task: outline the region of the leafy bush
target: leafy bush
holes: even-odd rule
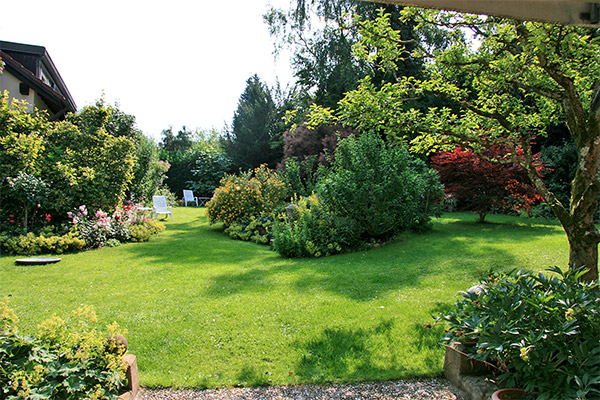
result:
[[[147,220],[136,206],[123,206],[115,211],[111,217],[99,209],[92,218],[89,216],[86,206],[82,205],[74,213],[70,212],[69,216],[72,220],[76,230],[90,248],[98,248],[103,247],[111,240],[116,240],[120,242],[135,241],[148,241],[151,235],[164,230],[164,225],[161,223]]]
[[[9,203],[14,202],[20,205],[14,211],[17,213],[22,213],[24,230],[28,231],[28,221],[30,209],[40,208],[40,203],[43,203],[47,199],[48,185],[39,178],[35,176],[24,173],[20,173],[14,178],[7,178],[9,188],[11,189],[9,192]]]
[[[66,214],[74,204],[87,204],[95,210],[102,208],[112,212],[124,196],[126,190],[133,177],[133,167],[135,159],[135,149],[132,139],[137,133],[133,126],[135,119],[100,101],[94,106],[85,107],[80,113],[69,115],[66,121],[49,122],[45,113],[28,113],[25,104],[9,101],[8,95],[0,95],[0,214],[11,214],[22,218],[30,211],[55,216],[54,222],[64,222]],[[31,177],[18,193],[4,179],[9,176],[14,185],[19,175]],[[40,201],[32,202],[34,195],[46,200],[45,205]]]
[[[121,206],[110,216],[100,210],[90,217],[87,208],[83,205],[74,211],[68,213],[73,225],[70,231],[63,235],[48,235],[42,231],[38,235],[31,232],[25,235],[14,235],[10,233],[3,233],[0,237],[0,253],[30,255],[51,253],[56,254],[79,251],[85,248],[114,247],[122,243],[130,241],[136,242],[147,241],[154,234],[161,232],[166,227],[160,222],[146,219],[136,206]]]
[[[72,320],[65,321],[55,315],[40,325],[38,338],[19,336],[16,324],[18,320],[6,299],[0,302],[0,398],[7,399],[116,399],[119,391],[124,385],[126,366],[123,360],[123,355],[126,350],[122,344],[114,339],[119,333],[120,327],[115,323],[107,326],[106,330],[98,329],[96,317],[92,307],[81,307],[74,312]]]
[[[353,220],[341,217],[329,212],[326,206],[316,195],[293,200],[295,207],[291,210],[292,216],[285,215],[281,221],[275,221],[273,228],[273,248],[282,255],[286,257],[317,257],[330,255],[356,248],[360,245],[360,230],[357,223]]]
[[[233,223],[225,229],[225,233],[235,239],[246,241],[252,241],[259,244],[269,244],[272,238],[272,227],[274,218],[273,214],[265,214],[258,216],[251,216],[249,220],[239,221]]]
[[[299,196],[308,196],[314,192],[318,181],[326,172],[325,165],[317,163],[316,156],[311,156],[306,158],[300,163],[294,158],[287,159],[281,171],[282,178],[288,185],[289,189],[289,193],[288,197],[291,198],[296,195]]]
[[[537,276],[515,271],[505,274],[490,274],[474,289],[464,293],[452,312],[438,317],[449,328],[443,341],[466,341],[476,344],[470,348],[474,358],[495,363],[501,371],[499,378],[505,385],[522,388],[537,395],[539,399],[591,399],[600,397],[600,284],[596,282],[586,283],[577,280],[585,272],[581,270],[564,272],[556,267],[549,269],[558,277],[551,277],[541,274]]]
[[[193,170],[191,171],[192,177],[187,183],[186,189],[191,189],[198,197],[211,197],[218,186],[220,181],[231,168],[231,160],[227,157],[223,151],[212,147],[207,147],[197,154]]]
[[[59,254],[79,251],[86,247],[85,241],[79,237],[73,232],[60,236],[37,236],[31,232],[26,235],[10,236],[4,235],[0,235],[0,253],[9,254],[34,255],[39,254]]]
[[[164,230],[166,228],[162,222],[150,220],[145,220],[144,222],[140,223],[133,224],[130,228],[130,240],[133,242],[141,242],[148,241],[153,234],[156,234]]]
[[[222,222],[226,228],[236,222],[248,220],[253,216],[257,217],[266,213],[272,213],[278,206],[282,205],[288,193],[288,186],[277,173],[263,165],[250,172],[240,173],[240,175],[226,175],[221,181],[221,186],[215,190],[214,196],[207,205],[207,213],[210,223]]]
[[[439,203],[443,196],[443,186],[439,183],[436,172],[427,167],[424,162],[411,156],[406,149],[386,144],[383,140],[372,134],[364,134],[358,137],[351,136],[340,141],[331,170],[318,184],[317,192],[321,200],[326,204],[330,211],[343,218],[351,219],[357,222],[362,235],[369,238],[383,238],[392,236],[399,231],[405,229],[421,229],[426,228],[432,215],[439,215],[440,209]]]
[[[505,146],[496,145],[487,147],[478,154],[466,149],[458,148],[451,152],[438,152],[431,157],[432,166],[439,172],[441,181],[445,186],[445,192],[457,201],[460,209],[471,210],[479,214],[481,223],[485,220],[485,215],[494,209],[505,211],[513,210],[518,213],[529,213],[533,204],[543,201],[530,180],[525,169],[517,165],[490,161],[491,160],[503,160],[507,158],[511,151]],[[534,158],[537,171],[541,173],[547,170],[539,160],[539,154],[534,154]],[[517,155],[522,155],[523,149],[517,148]]]

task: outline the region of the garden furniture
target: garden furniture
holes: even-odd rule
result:
[[[192,190],[183,190],[183,202],[184,206],[188,206],[188,202],[195,202],[196,206],[198,206],[198,197],[195,197]]]
[[[158,220],[158,215],[161,214],[170,214],[171,216],[171,220],[173,220],[172,207],[167,205],[166,197],[164,196],[153,196],[153,202],[154,214],[155,220]]]

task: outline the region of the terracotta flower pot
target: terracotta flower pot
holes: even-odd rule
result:
[[[528,393],[526,391],[519,389],[502,389],[493,393],[492,400],[513,400],[521,399],[525,398]]]

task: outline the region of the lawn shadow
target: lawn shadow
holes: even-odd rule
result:
[[[258,293],[286,284],[300,291],[315,289],[331,292],[354,300],[368,301],[387,292],[407,287],[418,288],[423,280],[434,274],[449,273],[467,274],[476,278],[477,271],[500,265],[516,265],[517,260],[511,253],[495,246],[498,242],[515,240],[515,230],[519,230],[519,240],[525,241],[541,235],[556,234],[556,227],[551,225],[524,226],[493,222],[484,224],[460,220],[434,224],[433,231],[422,233],[407,232],[400,235],[395,241],[376,249],[315,259],[284,259],[267,246],[234,240],[226,236],[219,225],[210,226],[203,214],[187,222],[167,223],[168,234],[143,246],[132,246],[130,251],[145,262],[159,266],[166,264],[183,270],[206,269],[212,266],[225,266],[207,275],[208,284],[203,285],[202,295],[216,298],[246,293]],[[478,243],[472,246],[471,239],[477,239]],[[448,270],[442,271],[440,265]]]
[[[429,311],[432,317],[430,321],[424,323],[414,322],[410,328],[410,336],[413,340],[412,345],[420,354],[424,355],[424,361],[426,366],[431,369],[437,369],[440,360],[439,353],[444,351],[445,346],[441,339],[445,336],[445,325],[436,322],[436,316],[446,313],[453,309],[452,305],[444,303],[438,303]]]
[[[389,363],[397,366],[393,368],[383,367],[378,355],[373,350],[373,342],[382,343],[387,347],[392,346],[393,342],[391,337],[394,324],[392,318],[381,322],[371,329],[327,328],[323,330],[319,336],[306,342],[299,342],[295,344],[302,356],[295,368],[294,373],[305,382],[323,383],[334,382],[345,382],[369,379],[383,379],[387,376],[399,376],[409,372],[393,360]]]

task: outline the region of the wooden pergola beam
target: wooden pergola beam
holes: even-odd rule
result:
[[[600,3],[575,0],[375,0],[379,2],[400,5],[462,12],[507,17],[522,20],[526,20],[595,27],[600,27],[599,18]]]

